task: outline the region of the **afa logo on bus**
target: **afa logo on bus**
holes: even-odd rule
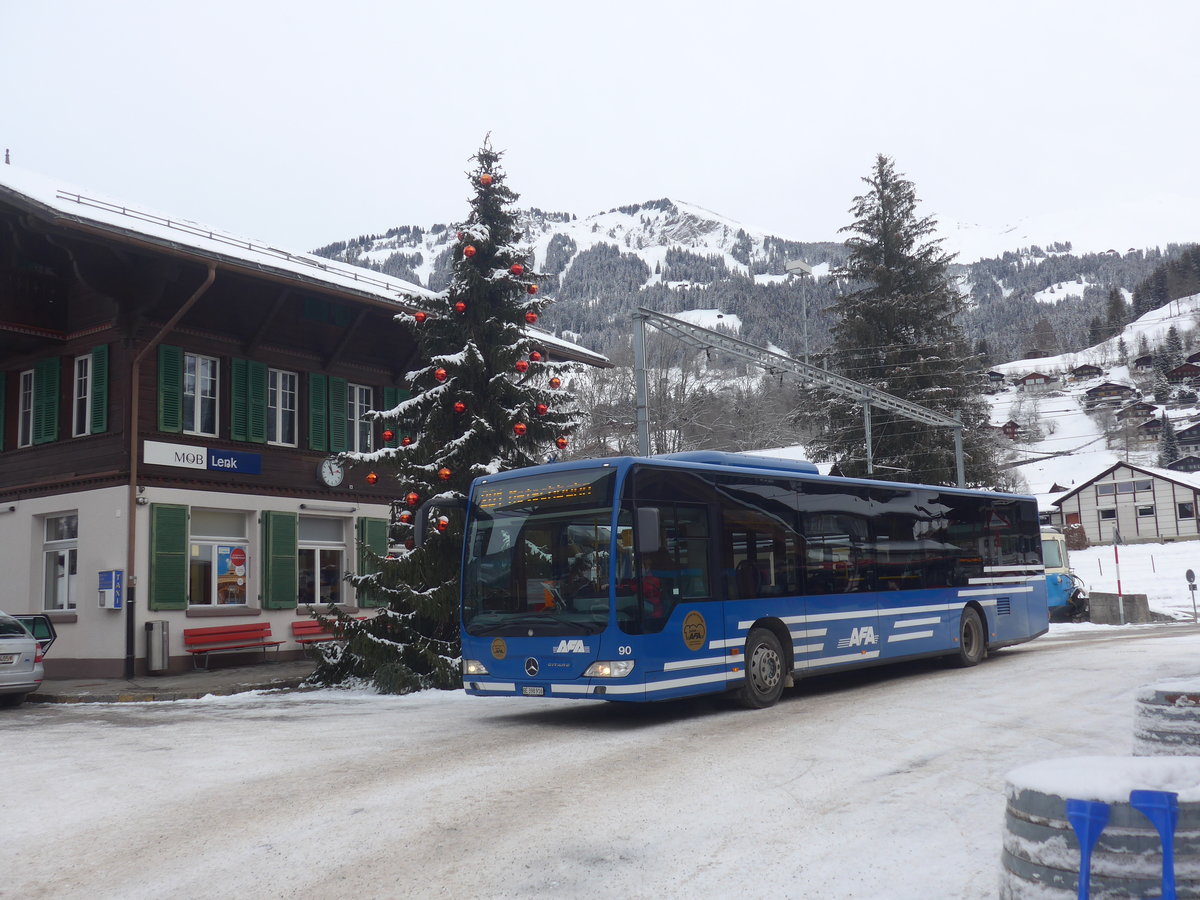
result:
[[[838,641],[838,648],[842,649],[864,645],[873,645],[880,642],[873,626],[861,626],[853,629],[850,636]]]

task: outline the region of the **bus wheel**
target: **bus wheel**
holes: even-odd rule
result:
[[[738,694],[738,701],[747,708],[758,709],[769,707],[775,704],[781,695],[785,682],[784,657],[778,638],[771,630],[763,628],[755,628],[750,631],[745,644],[745,682]]]
[[[957,664],[962,667],[968,667],[977,665],[985,658],[987,650],[985,632],[978,613],[973,607],[965,607],[961,615],[958,653],[956,660]]]

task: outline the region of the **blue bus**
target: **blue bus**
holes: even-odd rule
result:
[[[1037,506],[1032,497],[942,487],[823,476],[808,462],[706,451],[643,458],[627,457],[567,462],[505,472],[475,480],[467,505],[461,592],[461,629],[464,689],[471,695],[655,701],[730,690],[745,707],[768,708],[797,677],[922,657],[949,656],[962,666],[978,665],[990,650],[1031,640],[1049,629]]]

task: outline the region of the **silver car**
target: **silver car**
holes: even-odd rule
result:
[[[13,707],[20,705],[28,694],[40,687],[44,677],[43,658],[55,636],[53,625],[46,615],[25,615],[16,617],[0,612],[0,706]]]

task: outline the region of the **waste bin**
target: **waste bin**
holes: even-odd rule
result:
[[[163,672],[169,669],[169,623],[165,620],[150,620],[145,623],[146,637],[146,649],[147,671],[152,672]]]

